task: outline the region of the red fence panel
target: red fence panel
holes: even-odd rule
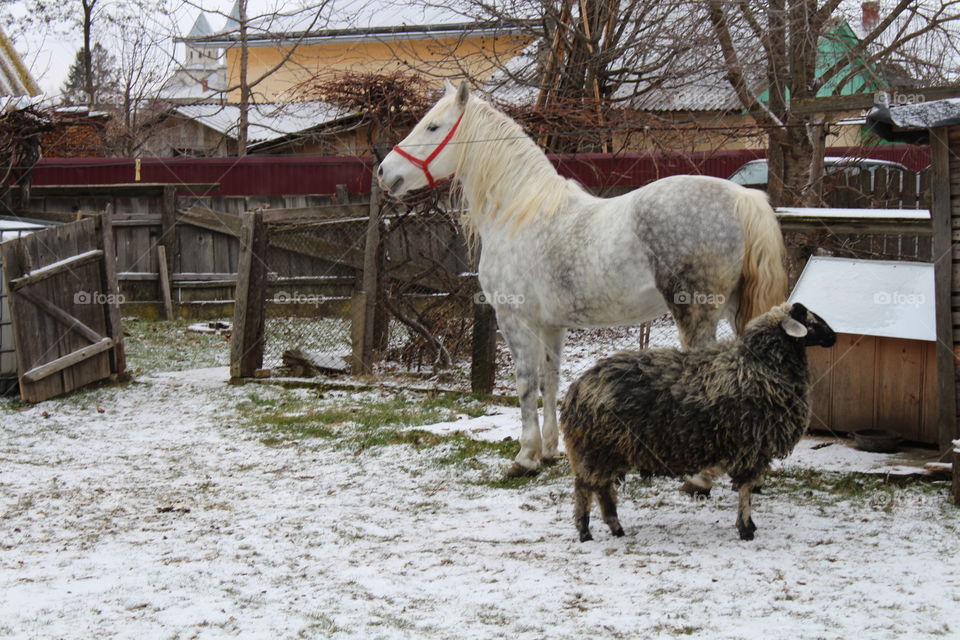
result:
[[[372,175],[370,159],[332,156],[249,156],[242,158],[144,158],[140,160],[140,182],[220,183],[221,187],[215,196],[327,195],[335,193],[337,184],[345,184],[350,193],[369,193]],[[680,174],[698,174],[727,178],[748,160],[765,157],[765,150],[748,149],[685,153],[557,154],[549,156],[561,174],[591,188],[618,187],[638,187],[663,177]],[[136,160],[132,158],[45,158],[34,168],[33,185],[71,185],[132,183],[137,181]],[[875,158],[900,162],[917,172],[930,164],[929,148],[907,145],[829,148],[826,155],[860,158]]]

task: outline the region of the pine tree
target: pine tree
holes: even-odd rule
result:
[[[68,72],[68,76],[61,90],[63,103],[74,105],[86,105],[92,108],[98,105],[110,104],[117,95],[118,91],[118,83],[115,58],[101,45],[97,42],[92,49],[92,78],[88,86],[92,86],[94,95],[90,96],[86,89],[88,85],[84,71],[84,52],[82,48],[77,51],[76,57]]]

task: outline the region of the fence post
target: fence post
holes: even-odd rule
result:
[[[353,295],[351,308],[352,332],[352,346],[353,350],[351,367],[354,374],[369,374],[372,370],[374,344],[375,320],[379,280],[377,256],[380,242],[379,221],[379,210],[380,200],[377,182],[373,178],[371,186],[368,220],[365,243],[362,279],[362,290]]]
[[[258,210],[242,214],[238,276],[235,297],[234,322],[231,343],[231,378],[244,378],[253,377],[258,369],[262,367],[264,351],[267,272],[266,259],[268,240],[262,212]]]
[[[167,260],[167,280],[173,282],[173,272],[180,259],[180,250],[176,227],[176,185],[164,185],[161,204],[161,236],[159,244],[166,247],[165,251]]]
[[[496,339],[497,325],[495,313],[492,305],[484,303],[474,302],[474,316],[471,373],[471,391],[475,394],[490,394],[494,388],[496,373]]]
[[[115,375],[119,377],[125,376],[125,353],[120,306],[121,299],[117,271],[117,260],[114,233],[112,224],[113,216],[113,206],[110,202],[100,217],[102,238],[103,258],[103,275],[105,286],[105,292],[113,295],[113,301],[107,305],[107,335],[113,339],[112,360]]]
[[[957,435],[957,398],[952,303],[953,293],[958,284],[954,279],[950,174],[950,152],[948,140],[948,127],[930,129],[930,140],[932,167],[931,194],[931,221],[933,236],[936,332],[937,336],[937,360],[938,394],[940,406],[939,433],[938,441],[942,451],[948,451]]]

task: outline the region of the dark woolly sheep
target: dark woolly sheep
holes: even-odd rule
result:
[[[830,348],[835,342],[835,333],[821,318],[798,303],[784,304],[752,320],[740,339],[718,343],[696,350],[662,349],[620,353],[600,361],[570,386],[561,407],[561,423],[567,452],[575,478],[575,521],[581,541],[592,540],[588,522],[592,498],[596,494],[604,521],[615,536],[625,535],[616,512],[615,481],[631,470],[648,475],[683,476],[711,467],[728,474],[739,487],[739,506],[736,524],[741,540],[752,540],[756,529],[750,513],[750,491],[773,459],[786,457],[801,438],[810,420],[810,381],[805,347],[812,344]]]

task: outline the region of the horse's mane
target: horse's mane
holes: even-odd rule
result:
[[[564,205],[574,184],[560,176],[543,152],[524,132],[516,122],[479,98],[472,95],[468,101],[458,138],[463,141],[455,173],[455,186],[459,188],[469,207],[462,218],[467,237],[472,246],[477,240],[479,222],[486,221],[508,224],[511,231],[515,231],[539,217],[551,217]]]

